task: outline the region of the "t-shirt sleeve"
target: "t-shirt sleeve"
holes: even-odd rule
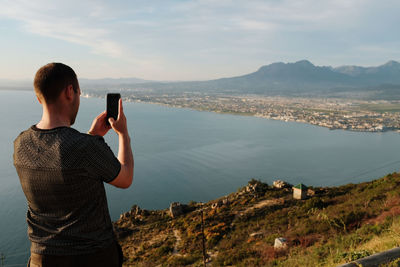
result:
[[[107,183],[113,181],[118,175],[121,169],[121,165],[119,161],[115,156],[113,152],[110,148],[105,142],[103,137],[95,136],[96,137],[91,137],[86,148],[86,159],[89,161],[87,166],[89,174]]]

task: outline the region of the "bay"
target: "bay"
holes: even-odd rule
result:
[[[295,184],[300,183],[317,186],[333,186],[372,180],[391,172],[398,171],[400,162],[399,132],[374,133],[352,132],[338,130],[332,131],[328,129],[301,123],[274,121],[261,118],[204,112],[140,103],[124,103],[124,110],[127,116],[135,160],[134,182],[131,188],[124,190],[106,186],[111,216],[114,221],[134,204],[146,209],[163,209],[168,207],[171,202],[207,201],[235,191],[246,184],[252,177],[271,184],[273,180],[280,179]],[[0,91],[0,104],[1,124],[0,139],[2,151],[0,157],[0,250],[6,257],[5,264],[24,264],[28,256],[29,243],[27,238],[25,217],[26,211],[26,203],[14,168],[12,164],[13,141],[18,134],[40,120],[42,108],[31,91]],[[81,105],[74,128],[84,132],[88,130],[94,117],[105,109],[105,99],[81,98]],[[110,147],[117,153],[117,135],[110,131],[105,138]]]

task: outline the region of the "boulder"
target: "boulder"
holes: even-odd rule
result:
[[[252,179],[244,189],[245,194],[246,193],[254,196],[257,197],[264,195],[267,190],[268,190],[268,186],[267,184],[257,180],[253,179]]]
[[[273,187],[279,189],[288,188],[292,187],[292,185],[284,181],[280,180],[277,180],[273,182]]]
[[[174,202],[170,204],[170,209],[169,207],[171,217],[174,218],[183,214],[184,212],[183,205],[181,203],[177,202]]]
[[[251,237],[257,238],[262,237],[264,233],[262,232],[253,232],[255,233],[251,233],[250,236]]]
[[[222,202],[223,205],[229,205],[229,200],[227,197],[223,199]]]
[[[221,200],[219,200],[211,204],[211,208],[214,209],[218,208],[219,207],[223,206],[223,201]]]
[[[252,193],[257,192],[258,183],[254,183],[256,184],[248,184],[246,187],[246,192]]]
[[[123,220],[128,218],[130,216],[129,212],[125,212],[127,213],[122,213],[120,216],[119,220]]]
[[[274,244],[274,249],[287,249],[288,245],[287,239],[282,237],[278,237],[280,238],[276,238]]]
[[[317,193],[315,191],[311,189],[307,189],[307,195],[309,196],[313,196]]]

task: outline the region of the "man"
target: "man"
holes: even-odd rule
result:
[[[117,120],[109,118],[109,126],[106,122],[106,112],[101,113],[93,122],[87,135],[70,127],[74,122],[80,105],[80,89],[76,74],[70,67],[61,63],[51,63],[44,66],[37,71],[34,82],[35,93],[43,109],[42,120],[20,134],[14,142],[14,162],[28,205],[27,220],[29,238],[31,242],[31,251],[30,266],[35,267],[57,266],[55,267],[102,266],[113,267],[122,265],[119,245],[115,240],[103,182],[107,182],[119,188],[127,188],[132,184],[134,163],[127,126],[126,118],[123,111],[122,99],[119,103],[119,114]],[[119,140],[118,158],[116,157],[104,141],[103,137],[111,128],[118,134]]]

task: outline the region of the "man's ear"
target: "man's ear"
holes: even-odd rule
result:
[[[65,90],[65,94],[67,99],[69,100],[73,100],[74,98],[74,93],[75,93],[74,89],[72,85],[68,85],[66,89]]]
[[[42,104],[42,102],[40,98],[36,95],[36,97],[39,103]]]

